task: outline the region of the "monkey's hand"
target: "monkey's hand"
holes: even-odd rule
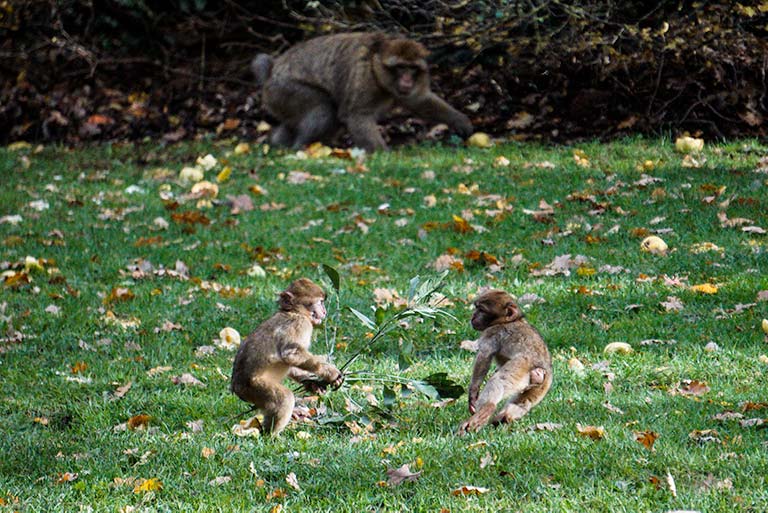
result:
[[[476,411],[476,404],[479,393],[479,391],[474,390],[470,390],[468,394],[469,397],[468,406],[470,414],[474,414]]]
[[[463,137],[467,137],[471,135],[474,131],[473,125],[468,117],[462,113],[458,112],[456,113],[458,114],[452,122],[453,129]]]
[[[327,384],[331,386],[335,390],[341,386],[343,382],[343,374],[334,366],[330,364],[326,364],[321,368],[320,375],[321,377],[326,380]]]

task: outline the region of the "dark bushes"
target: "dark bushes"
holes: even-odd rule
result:
[[[164,137],[170,141],[205,131],[252,136],[261,115],[246,64],[256,51],[278,51],[298,40],[328,31],[379,30],[402,33],[420,40],[431,49],[437,84],[453,103],[466,109],[481,130],[523,138],[533,137],[560,138],[615,135],[628,131],[700,131],[710,136],[765,135],[768,4],[719,2],[611,2],[421,0],[305,1],[184,0],[176,2],[51,0],[26,2],[0,1],[0,140],[64,140],[72,142],[86,139]],[[413,125],[407,124],[397,130],[408,133]]]

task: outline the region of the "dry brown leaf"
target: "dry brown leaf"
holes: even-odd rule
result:
[[[58,473],[54,484],[61,484],[74,481],[79,477],[78,473],[65,472],[63,473]]]
[[[649,450],[653,451],[655,441],[659,438],[659,434],[655,432],[651,431],[635,431],[635,440],[644,446]]]
[[[290,472],[285,478],[286,483],[290,486],[297,491],[300,491],[301,489],[298,483],[297,477],[295,473],[294,472]]]
[[[605,435],[605,430],[603,426],[582,425],[578,422],[576,426],[579,434],[590,438],[593,440],[601,440]]]
[[[132,430],[145,429],[148,425],[152,417],[146,414],[139,414],[132,417],[127,421],[127,425],[128,429]]]
[[[277,488],[267,494],[266,499],[268,501],[275,499],[279,499],[284,498],[287,496],[287,492],[281,488]]]
[[[451,495],[455,496],[481,495],[487,493],[491,490],[490,489],[481,487],[471,486],[465,485],[451,491]]]
[[[528,429],[531,431],[553,431],[561,429],[564,425],[557,423],[536,423]]]
[[[709,392],[710,388],[706,382],[701,382],[697,380],[686,380],[683,385],[679,390],[680,395],[695,396],[700,396],[705,394]]]
[[[721,443],[721,439],[719,438],[719,434],[716,430],[712,429],[707,429],[705,430],[695,430],[689,433],[689,438],[694,441],[700,444],[709,443]]]
[[[207,386],[198,379],[189,373],[185,373],[179,376],[170,377],[174,384],[179,385],[195,386],[202,387]]]
[[[403,482],[412,482],[417,480],[421,475],[423,471],[411,472],[408,464],[405,464],[396,469],[388,469],[386,472],[388,476],[387,482],[388,486],[395,486],[399,485]]]
[[[121,386],[117,387],[116,391],[114,393],[114,397],[119,398],[120,398],[124,397],[126,393],[130,390],[132,386],[132,381],[131,383],[130,381],[125,384]]]
[[[674,296],[668,296],[666,301],[660,302],[660,306],[662,306],[667,312],[674,311],[676,312],[684,309],[684,305],[682,301],[678,298]]]

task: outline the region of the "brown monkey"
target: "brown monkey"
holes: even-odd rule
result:
[[[418,42],[377,33],[358,32],[323,36],[300,43],[275,59],[260,53],[251,64],[258,85],[262,86],[262,103],[266,110],[280,122],[271,135],[272,144],[299,148],[316,141],[330,142],[343,126],[347,129],[356,145],[370,151],[387,149],[376,121],[394,106],[401,106],[425,120],[447,124],[464,137],[470,135],[473,129],[468,117],[453,108],[431,91],[426,59],[428,51]]]
[[[552,370],[551,357],[544,341],[536,329],[526,321],[520,309],[509,294],[500,290],[490,290],[481,294],[474,302],[475,309],[471,321],[472,328],[483,333],[478,340],[478,349],[468,393],[471,417],[460,425],[459,434],[479,430],[490,421],[494,423],[508,423],[521,418],[544,398],[552,383]],[[480,393],[480,387],[494,358],[498,367]],[[499,413],[492,418],[499,403],[507,400]]]
[[[291,419],[295,400],[292,391],[281,383],[286,376],[303,384],[311,391],[319,391],[310,379],[312,373],[334,387],[342,383],[342,374],[337,368],[309,352],[313,326],[321,323],[326,315],[324,290],[307,278],[302,278],[293,282],[278,297],[279,310],[242,341],[234,360],[231,382],[231,391],[241,399],[251,403],[264,414],[263,430],[275,436],[282,431]]]

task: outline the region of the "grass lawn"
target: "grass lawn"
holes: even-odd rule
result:
[[[337,157],[307,158],[251,146],[249,152],[234,151],[237,141],[206,141],[175,146],[115,145],[81,149],[21,147],[0,150],[0,414],[0,511],[233,511],[382,512],[386,511],[661,512],[674,510],[763,512],[768,508],[768,344],[760,323],[768,311],[768,175],[768,147],[752,140],[707,145],[702,154],[684,158],[669,140],[636,138],[610,143],[585,143],[574,147],[510,144],[488,149],[421,147],[374,155],[361,163]],[[339,365],[368,345],[343,389],[305,403],[303,420],[292,423],[279,439],[239,436],[231,431],[248,407],[227,391],[233,353],[217,341],[221,328],[232,327],[244,336],[274,311],[276,293],[300,275],[323,282],[329,291],[329,320],[315,332],[314,352],[333,355]],[[440,372],[466,388],[474,355],[459,344],[475,336],[468,323],[472,298],[486,285],[514,293],[547,342],[554,357],[555,385],[542,403],[518,423],[457,438],[456,426],[467,417],[466,393],[455,401],[429,397],[404,383]],[[412,320],[370,344],[372,332],[348,308],[385,320],[397,314],[413,277],[433,278],[446,266],[443,308],[458,319]],[[180,170],[210,152],[219,162],[204,175],[220,189],[210,206],[178,178]],[[666,256],[640,251],[641,240],[650,235],[660,236],[669,246]],[[386,472],[407,465],[413,479],[396,485]],[[337,269],[342,285],[336,294],[321,264]],[[635,352],[605,354],[606,344],[628,342]]]

